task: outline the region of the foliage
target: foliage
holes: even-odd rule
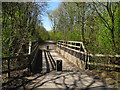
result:
[[[83,41],[88,51],[89,52],[93,53],[114,54],[119,54],[120,52],[120,25],[120,17],[119,19],[120,11],[120,2],[99,2],[86,2],[62,2],[58,9],[52,11],[51,10],[49,15],[51,16],[50,19],[55,22],[51,22],[54,23],[53,26],[53,31],[49,32],[51,34],[50,37],[53,40],[60,39],[78,41]]]
[[[25,46],[27,50],[28,45],[28,42],[31,41],[35,40],[43,36],[39,36],[38,31],[36,28],[37,26],[41,26],[41,16],[45,10],[45,8],[47,5],[46,3],[42,3],[26,2],[28,3],[20,2],[21,3],[15,2],[3,2],[2,5],[2,20],[3,24],[2,33],[2,55],[3,57],[8,56],[13,56],[21,54],[21,52],[23,52],[23,46]],[[28,51],[24,52],[24,53],[28,53],[26,52]]]
[[[46,29],[42,26],[37,26],[36,28],[38,36],[37,37],[41,38],[43,41],[48,40],[49,40],[49,34],[47,30],[46,32]]]

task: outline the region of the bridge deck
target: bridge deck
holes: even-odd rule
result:
[[[52,44],[47,44],[42,47],[42,49],[46,49],[47,45],[51,46],[48,48],[50,48],[50,52],[53,58],[53,60],[62,60],[63,65],[63,69],[64,70],[60,71],[53,70],[52,65],[53,64],[51,64],[49,59],[46,59],[50,56],[46,56],[44,52],[43,55],[43,72],[30,77],[26,77],[26,79],[32,80],[31,82],[26,85],[26,88],[32,89],[45,88],[68,88],[66,89],[71,88],[84,88],[101,87],[105,87],[105,85],[101,80],[93,78],[95,77],[93,76],[92,76],[86,73],[87,72],[79,69],[75,66],[69,62],[55,51],[55,46]]]

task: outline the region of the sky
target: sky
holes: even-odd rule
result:
[[[49,20],[47,13],[45,16],[45,13],[42,17],[43,21],[42,20],[43,25],[47,31],[53,30],[52,29],[50,19]],[[61,2],[50,2],[49,1],[47,10],[53,10],[57,9]]]

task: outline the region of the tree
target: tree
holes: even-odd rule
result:
[[[120,21],[119,14],[120,6],[119,2],[103,2],[99,3],[81,2],[63,2],[58,8],[56,14],[55,12],[53,16],[53,12],[55,11],[51,11],[52,18],[56,18],[58,19],[54,19],[56,23],[52,25],[54,26],[56,31],[55,36],[53,33],[52,37],[57,37],[57,39],[72,40],[83,41],[86,46],[87,50],[92,53],[103,53],[107,54],[109,53],[114,54],[118,54],[120,53],[120,49],[119,36],[120,38],[119,31],[119,19]]]
[[[116,16],[115,18],[116,8],[120,5],[118,3],[108,2],[106,3],[94,3],[93,5],[101,20],[106,28],[110,31],[111,35],[112,47],[115,52],[116,52],[117,48],[116,49],[115,35],[115,31],[116,29],[115,24]],[[99,10],[102,8],[97,8],[99,4],[100,5],[105,8],[101,9],[103,10]],[[105,15],[106,13],[107,17],[105,17]],[[104,13],[105,13],[105,14],[101,14]]]
[[[37,27],[41,21],[40,14],[41,16],[44,10],[45,10],[46,4],[47,3],[38,3],[40,4],[32,2],[30,3],[31,2],[26,3],[20,2],[22,3],[14,2],[3,2],[2,5],[2,15],[3,13],[2,18],[3,22],[2,39],[3,42],[2,46],[3,44],[2,50],[3,48],[2,56],[12,56],[16,54],[14,53],[20,54],[22,50],[22,46],[25,45],[27,45],[28,41],[34,39],[38,39],[35,36],[36,32],[37,33],[35,29],[36,29],[36,25]],[[38,18],[39,15],[39,20]]]

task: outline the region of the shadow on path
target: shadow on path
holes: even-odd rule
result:
[[[101,88],[100,90],[102,89],[103,90],[105,87],[102,83],[96,80],[91,78],[84,73],[78,72],[69,72],[71,71],[67,72],[68,71],[64,72],[54,72],[54,71],[50,73],[45,77],[41,80],[38,80],[36,83],[38,84],[34,84],[30,90],[38,89],[47,88],[56,88],[60,89],[60,88],[64,90],[68,89],[71,90],[78,89],[85,90],[97,88]]]
[[[40,59],[36,61],[33,63],[37,65],[33,65],[37,67],[34,67],[35,71],[36,70],[34,74],[34,72],[32,73],[27,71],[26,74],[21,74],[21,77],[20,75],[16,77],[12,80],[11,80],[6,83],[1,84],[3,85],[2,89],[4,90],[13,89],[18,90],[16,89],[23,88],[21,89],[26,90],[26,85],[30,83],[35,80],[36,80],[41,77],[45,76],[46,74],[51,72],[51,71],[55,70],[55,64],[56,66],[55,61],[50,53],[50,51],[44,50],[41,52],[42,51],[39,52],[38,50],[38,55],[36,55],[36,58]],[[43,63],[43,59],[44,59],[45,62],[44,62],[46,64],[45,68],[47,69],[43,72],[41,72],[42,68],[41,66],[43,65],[39,64],[41,65],[38,64],[41,63]],[[43,51],[44,53],[44,57],[45,58],[41,58],[41,56],[40,56]],[[51,67],[49,66],[52,66],[52,69],[50,69]],[[28,78],[32,78],[33,79],[28,79]],[[38,71],[39,70],[41,71]]]
[[[46,62],[46,71],[47,73],[50,72],[50,66],[48,60],[46,51],[44,49],[44,53]]]
[[[17,79],[17,80],[21,79],[21,84],[18,85],[13,87],[9,87],[10,85],[6,88],[11,89],[17,90],[18,89],[26,90],[30,90],[46,88],[58,88],[66,90],[66,89],[73,90],[78,88],[79,89],[86,90],[90,89],[92,90],[94,88],[104,88],[106,87],[101,81],[97,79],[97,80],[91,77],[84,72],[83,71],[71,70],[64,70],[59,72],[55,71],[52,70],[56,69],[56,64],[54,59],[49,50],[43,50],[44,54],[42,55],[44,55],[44,59],[46,66],[46,70],[44,72],[35,74],[31,74],[27,76],[28,75],[24,75],[18,78]],[[53,67],[50,67],[51,66]]]

